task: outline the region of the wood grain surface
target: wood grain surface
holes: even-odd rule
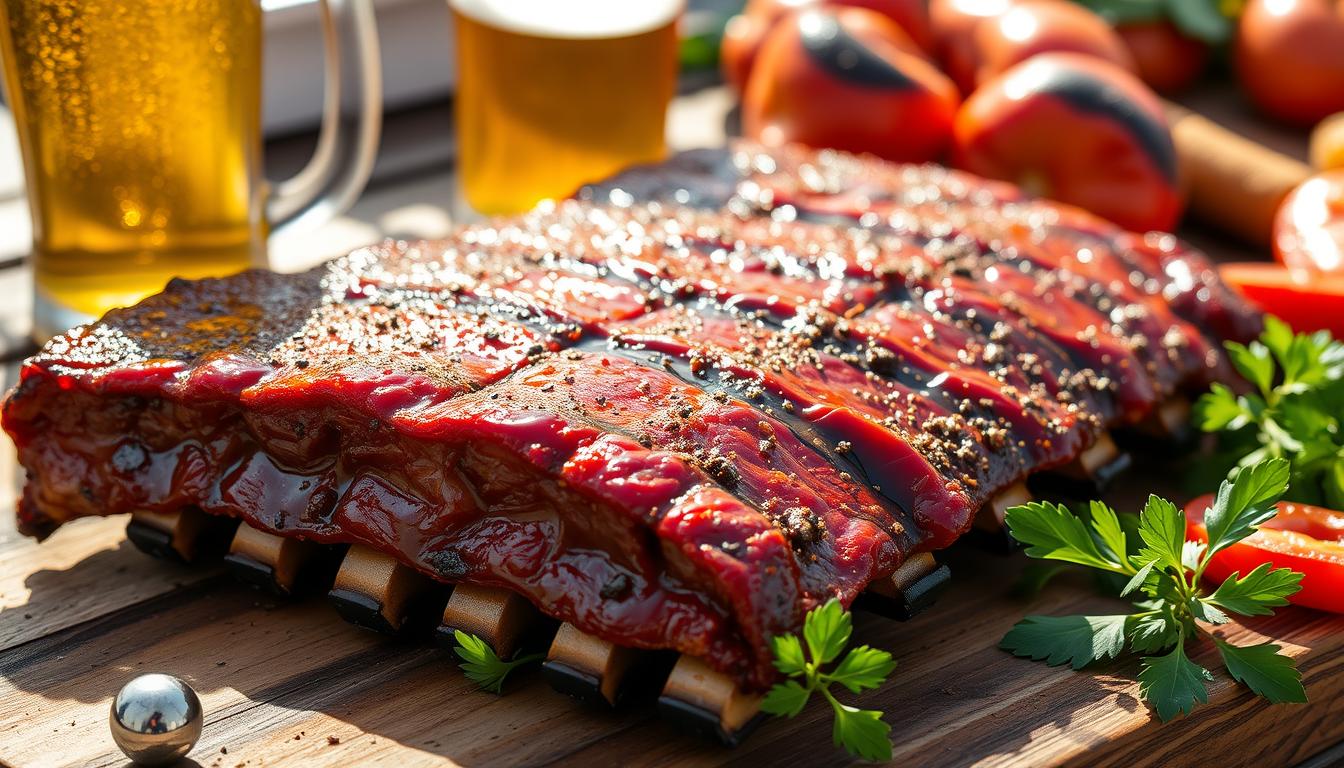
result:
[[[237,584],[214,567],[188,568],[148,559],[124,540],[125,518],[78,521],[41,544],[17,536],[9,513],[0,511],[0,764],[16,766],[126,766],[106,727],[110,699],[121,684],[140,672],[164,671],[188,680],[202,696],[207,723],[191,761],[212,768],[267,766],[582,766],[843,765],[852,762],[831,746],[829,710],[815,705],[793,720],[768,722],[736,751],[685,737],[660,721],[648,698],[615,711],[582,706],[550,690],[535,672],[522,674],[501,697],[479,691],[459,673],[450,654],[421,639],[394,640],[344,624],[324,601],[282,602]],[[1115,612],[1121,605],[1096,596],[1084,576],[1065,577],[1031,601],[1014,596],[1012,586],[1025,559],[993,555],[967,542],[944,555],[954,574],[950,589],[933,609],[905,624],[858,615],[856,639],[892,651],[900,663],[888,686],[856,700],[884,712],[892,726],[897,764],[909,766],[1265,766],[1297,764],[1344,739],[1344,618],[1298,609],[1221,630],[1234,640],[1273,638],[1299,659],[1311,704],[1269,706],[1220,673],[1195,715],[1162,725],[1138,699],[1133,661],[1077,673],[1011,657],[995,647],[1002,634],[1025,613]],[[294,268],[385,234],[433,235],[447,227],[452,180],[446,167],[416,176],[395,174],[374,187],[352,214],[316,240],[278,245],[278,266]],[[682,98],[674,107],[673,126],[683,125],[682,146],[720,141],[727,97],[713,91]],[[27,306],[18,301],[0,304],[0,350],[6,389],[14,382],[16,360],[27,351]],[[1111,500],[1128,510],[1154,488],[1186,497],[1160,480],[1181,474],[1160,457],[1151,457],[1121,481]],[[11,509],[21,477],[8,440],[0,440],[0,510]],[[11,296],[25,293],[29,274],[12,263],[0,268],[0,290]],[[1186,234],[1217,254],[1225,240],[1195,228]],[[1194,657],[1214,668],[1212,647],[1200,647]],[[1295,153],[1291,139],[1278,138],[1278,147]]]

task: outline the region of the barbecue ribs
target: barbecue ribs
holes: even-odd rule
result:
[[[1015,188],[932,167],[896,166],[841,154],[740,146],[694,152],[624,174],[527,215],[463,229],[449,239],[372,247],[300,275],[254,271],[223,279],[173,283],[162,293],[53,340],[27,364],[2,413],[29,479],[18,512],[22,530],[39,538],[75,516],[200,508],[282,536],[373,547],[436,579],[513,589],[549,615],[621,646],[680,650],[758,690],[773,680],[768,637],[798,629],[805,611],[834,595],[847,603],[914,553],[950,545],[989,497],[1032,472],[1067,463],[1112,425],[1138,422],[1166,397],[1225,373],[1219,341],[1257,333],[1261,319],[1219,281],[1205,260],[1165,234],[1129,234],[1077,210],[1026,197]]]

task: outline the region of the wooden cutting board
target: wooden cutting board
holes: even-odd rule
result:
[[[683,736],[658,720],[650,701],[615,711],[587,708],[551,691],[536,673],[523,675],[501,697],[479,691],[459,673],[450,654],[422,642],[395,641],[346,624],[321,599],[286,604],[236,584],[216,569],[179,567],[149,559],[123,539],[124,518],[77,521],[40,546],[7,530],[0,534],[0,761],[14,766],[124,765],[106,727],[111,696],[130,676],[149,671],[166,671],[188,680],[202,696],[206,715],[203,737],[191,756],[200,766],[230,768],[235,766],[470,765],[836,765],[851,762],[830,744],[829,709],[814,705],[793,721],[769,721],[735,751]],[[1122,611],[1121,604],[1096,596],[1082,573],[1053,584],[1034,600],[1014,598],[1011,587],[1026,558],[996,555],[968,544],[945,554],[954,576],[950,589],[934,608],[906,624],[858,615],[856,640],[892,650],[900,665],[887,686],[857,700],[884,711],[893,728],[896,761],[905,766],[998,765],[1013,766],[1290,765],[1344,739],[1344,618],[1302,609],[1224,629],[1232,640],[1250,642],[1273,638],[1299,659],[1311,704],[1270,706],[1219,674],[1206,704],[1192,716],[1161,725],[1138,699],[1133,662],[1078,673],[1015,658],[994,647],[1005,631],[1024,614]],[[1154,466],[1130,474],[1112,498],[1132,509],[1162,468]],[[1212,647],[1201,647],[1195,657],[1213,669]],[[0,471],[13,478],[12,453],[4,453]]]

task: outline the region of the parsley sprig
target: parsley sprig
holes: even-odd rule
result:
[[[453,650],[464,661],[459,665],[468,678],[477,683],[482,689],[495,693],[501,693],[504,680],[515,668],[544,659],[544,654],[540,653],[517,657],[509,661],[501,660],[492,648],[482,639],[477,636],[455,629],[454,636],[458,644]]]
[[[1255,389],[1244,396],[1219,383],[1196,403],[1196,421],[1205,432],[1218,432],[1224,465],[1248,466],[1269,458],[1283,458],[1290,461],[1290,484],[1294,501],[1344,509],[1344,373],[1344,343],[1334,340],[1328,332],[1295,335],[1285,323],[1268,316],[1262,336],[1248,345],[1227,343],[1228,357],[1238,371]]]
[[[1151,495],[1138,516],[1122,516],[1101,502],[1092,502],[1084,518],[1053,502],[1036,502],[1007,509],[1006,521],[1012,535],[1026,545],[1028,556],[1077,564],[1119,575],[1128,580],[1120,594],[1136,596],[1134,613],[1092,616],[1028,616],[1005,635],[1000,646],[1016,655],[1080,669],[1093,662],[1118,657],[1126,648],[1143,655],[1139,674],[1140,694],[1164,721],[1206,702],[1211,673],[1186,655],[1186,642],[1203,637],[1212,640],[1231,676],[1271,702],[1306,702],[1306,695],[1294,662],[1271,643],[1239,647],[1214,636],[1205,626],[1231,622],[1230,614],[1269,615],[1299,589],[1302,573],[1261,565],[1245,575],[1236,573],[1211,592],[1201,588],[1201,579],[1212,555],[1250,535],[1256,527],[1272,517],[1289,480],[1289,462],[1272,458],[1238,470],[1233,479],[1224,481],[1204,519],[1209,544],[1185,540],[1185,514],[1169,501]]]
[[[814,692],[819,692],[834,710],[833,741],[852,755],[865,759],[887,761],[891,759],[890,726],[881,719],[881,712],[856,708],[839,702],[829,689],[832,684],[839,684],[854,694],[881,686],[896,666],[890,653],[864,645],[852,649],[829,672],[822,669],[836,660],[848,644],[852,631],[851,615],[833,598],[825,604],[809,612],[805,618],[802,641],[795,635],[776,636],[772,640],[775,667],[790,679],[773,686],[762,701],[761,708],[765,713],[792,718],[800,713]]]

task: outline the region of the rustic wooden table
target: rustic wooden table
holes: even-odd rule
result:
[[[682,736],[658,720],[650,702],[608,711],[583,707],[550,690],[536,674],[521,676],[502,697],[480,692],[459,673],[450,654],[419,641],[391,639],[346,625],[322,599],[285,603],[237,584],[216,569],[176,566],[144,557],[124,537],[125,518],[89,519],[66,526],[41,545],[16,535],[10,514],[0,514],[0,763],[16,766],[124,765],[107,729],[109,702],[120,685],[139,672],[166,671],[188,680],[202,696],[206,715],[204,734],[191,756],[200,766],[549,765],[845,764],[851,761],[830,746],[829,712],[814,706],[793,721],[770,721],[737,750],[727,750]],[[893,730],[897,762],[906,765],[1252,765],[1329,764],[1340,756],[1329,749],[1344,737],[1344,618],[1293,608],[1270,619],[1227,626],[1224,634],[1239,641],[1273,638],[1298,657],[1312,704],[1268,706],[1220,674],[1210,688],[1211,702],[1189,717],[1162,726],[1138,699],[1133,662],[1077,673],[1013,658],[994,646],[1022,614],[1115,610],[1081,579],[1064,579],[1028,602],[1010,592],[1023,558],[994,556],[967,544],[944,554],[954,573],[950,589],[934,609],[905,624],[859,616],[857,639],[893,651],[900,665],[890,685],[861,699],[864,705],[884,710]],[[432,237],[449,227],[451,145],[444,110],[429,109],[393,123],[387,145],[411,148],[384,158],[378,180],[352,212],[321,232],[276,243],[273,256],[279,268],[296,269],[386,234]],[[23,200],[0,200],[0,221],[15,243],[0,255],[0,352],[7,389],[27,348],[27,271],[22,267]],[[727,95],[715,88],[679,98],[671,121],[674,147],[721,142]],[[1178,473],[1161,456],[1142,460],[1111,495],[1125,509]],[[22,480],[9,441],[0,439],[0,509],[11,509]],[[398,132],[443,137],[436,142],[400,142]],[[1197,657],[1209,662],[1212,648],[1201,648]]]

